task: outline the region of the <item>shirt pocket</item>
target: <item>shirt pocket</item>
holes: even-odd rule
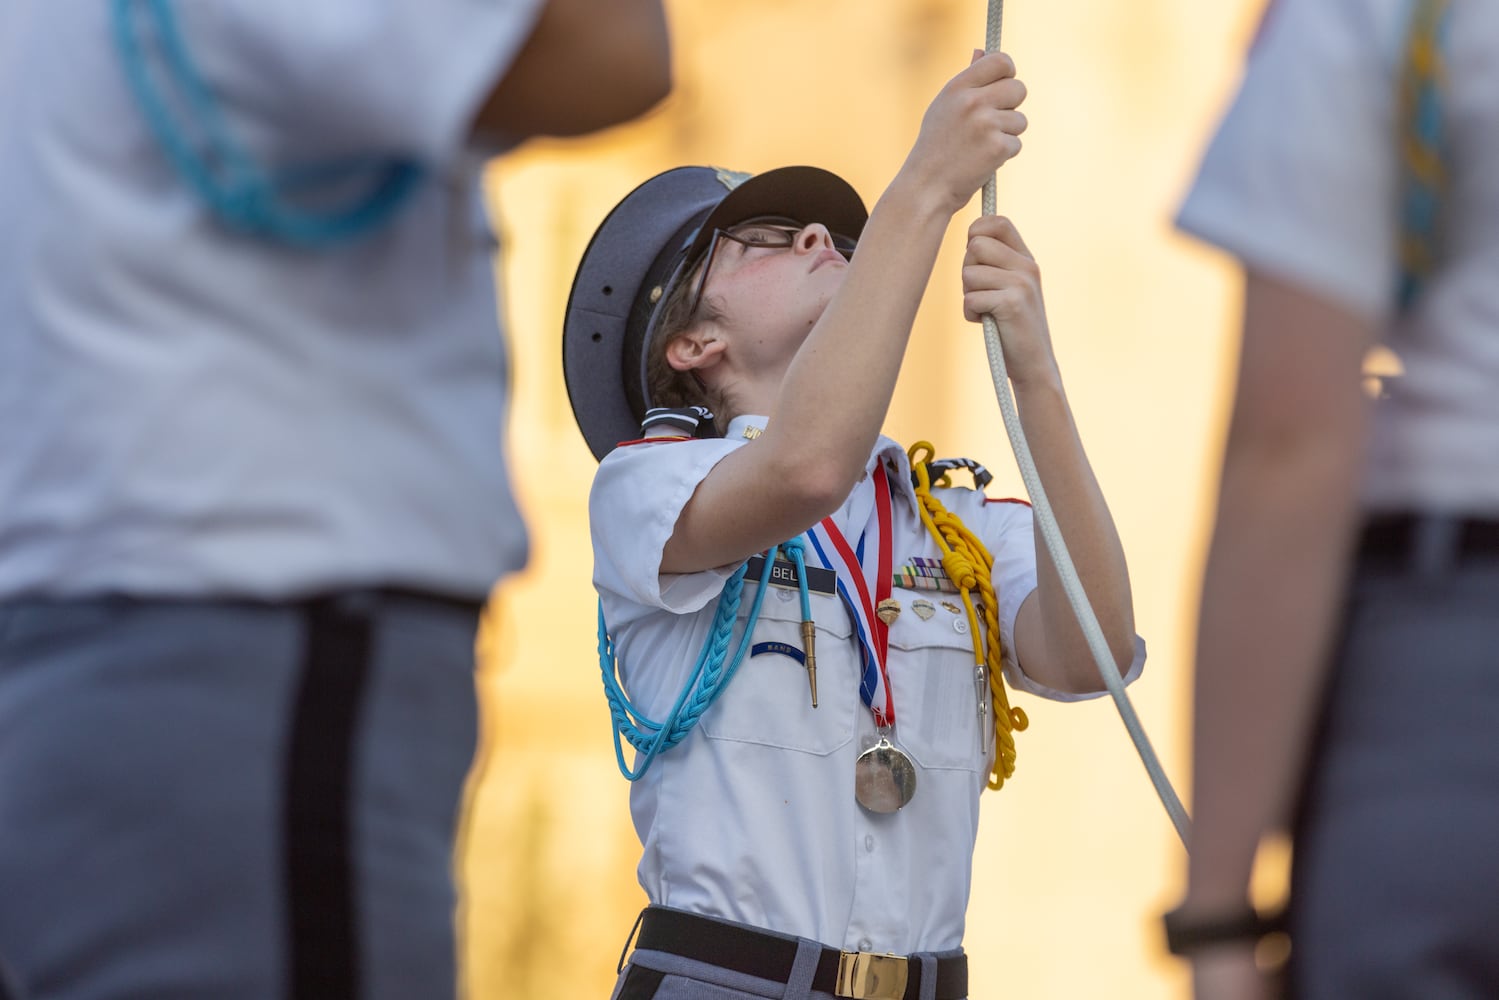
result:
[[[818,705],[813,709],[808,675],[804,662],[778,648],[805,653],[801,631],[801,605],[795,591],[771,586],[762,603],[749,651],[721,696],[703,716],[699,725],[708,738],[763,746],[826,756],[852,741],[859,708],[856,649],[846,610],[836,597],[814,592],[810,598],[816,634]],[[746,583],[735,636],[740,634],[757,592],[757,584]],[[730,655],[738,646],[737,639],[730,644]]]
[[[972,634],[965,608],[954,595],[922,595],[896,591],[903,610],[889,629],[889,682],[893,692],[896,723],[891,740],[908,753],[922,768],[977,771],[986,766],[992,741],[992,721],[989,716],[987,685],[980,702]],[[935,612],[925,619],[913,611],[913,599],[925,601]],[[956,615],[944,602],[958,609]],[[986,711],[979,715],[981,703]]]

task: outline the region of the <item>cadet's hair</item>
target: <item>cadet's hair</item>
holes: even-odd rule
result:
[[[704,406],[714,413],[716,423],[721,433],[728,420],[723,395],[710,391],[694,371],[678,371],[667,362],[666,353],[669,345],[687,333],[699,317],[711,319],[717,315],[715,309],[706,296],[701,298],[696,310],[689,311],[691,293],[702,263],[700,262],[672,286],[660,308],[658,322],[647,351],[646,374],[648,407],[671,407]]]

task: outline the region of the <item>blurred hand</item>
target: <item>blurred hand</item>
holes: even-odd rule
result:
[[[1007,54],[985,54],[978,52],[971,65],[955,76],[935,97],[924,116],[920,132],[902,170],[914,173],[914,180],[934,192],[949,215],[961,209],[1001,165],[1018,153],[1022,145],[1018,137],[1026,128],[1027,120],[1017,109],[1027,95],[1025,85],[1015,77],[1015,65]]]
[[[1206,949],[1193,957],[1193,995],[1196,1000],[1277,1000],[1281,995],[1279,987],[1256,966],[1252,947],[1246,944]]]
[[[1049,335],[1037,265],[1013,223],[1004,216],[984,216],[971,224],[962,271],[964,315],[970,321],[979,323],[984,315],[992,315],[998,326],[1010,378],[1018,383],[1032,376],[1054,374],[1056,366]]]

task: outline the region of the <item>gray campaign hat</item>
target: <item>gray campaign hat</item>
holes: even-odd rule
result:
[[[575,418],[594,456],[601,459],[620,442],[637,437],[647,408],[645,371],[646,351],[659,307],[673,286],[706,252],[714,230],[761,216],[773,215],[823,224],[835,232],[858,237],[869,215],[858,193],[845,181],[824,169],[802,166],[784,167],[753,176],[710,167],[692,166],[672,169],[647,180],[624,198],[603,221],[584,252],[569,297],[563,331],[563,371]]]

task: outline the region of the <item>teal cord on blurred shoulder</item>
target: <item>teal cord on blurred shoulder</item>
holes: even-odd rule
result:
[[[168,160],[222,224],[237,232],[295,246],[314,248],[351,241],[385,226],[418,188],[426,172],[412,161],[374,159],[302,165],[289,170],[266,172],[233,137],[214,95],[190,56],[169,0],[113,0],[113,30],[126,78],[142,113]],[[322,212],[295,207],[289,199],[325,185],[365,184],[369,191],[349,203]],[[159,77],[179,96],[180,115],[175,115]],[[154,35],[154,60],[145,38],[148,28]]]

